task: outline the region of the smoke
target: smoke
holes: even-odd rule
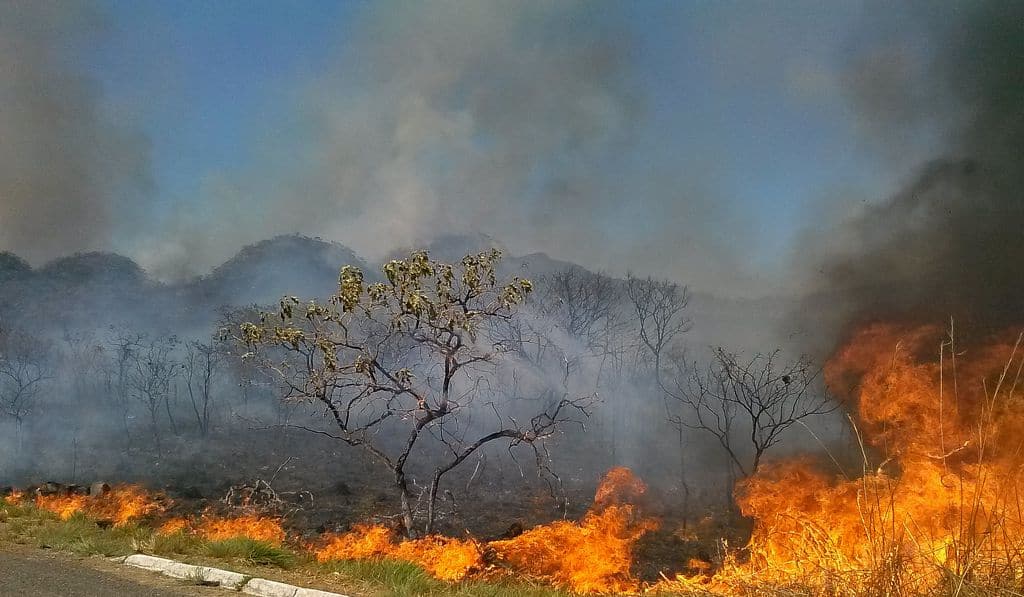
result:
[[[927,46],[933,49],[929,63],[912,69],[912,91],[902,77],[892,76],[893,69],[907,71],[907,62],[875,55],[874,75],[866,71],[849,79],[850,91],[867,121],[890,134],[878,134],[877,140],[898,152],[915,130],[929,129],[944,141],[904,187],[882,203],[870,204],[835,228],[809,237],[800,254],[822,256],[815,270],[817,291],[801,311],[828,320],[826,327],[838,332],[867,320],[892,319],[937,323],[953,317],[979,334],[1022,320],[1018,304],[1024,287],[1021,265],[1024,261],[1024,206],[1021,195],[1024,185],[1024,8],[1020,3],[989,3],[967,7],[947,7],[947,19],[936,19]]]
[[[0,4],[0,199],[0,247],[37,261],[79,250],[108,248],[118,222],[125,222],[124,212],[139,206],[139,194],[148,188],[147,142],[104,115],[97,85],[74,66],[73,59],[77,45],[102,28],[100,16],[76,2],[37,2],[16,0]]]
[[[708,191],[710,164],[700,164],[701,173],[681,176],[675,162],[670,173],[661,164],[670,160],[638,145],[637,132],[645,118],[644,91],[635,77],[636,40],[627,20],[602,3],[529,1],[525,2],[437,2],[367,5],[340,40],[331,67],[294,92],[294,112],[282,121],[271,122],[250,168],[213,174],[205,183],[201,205],[194,216],[181,215],[161,240],[140,251],[140,262],[161,278],[198,272],[228,257],[237,247],[277,234],[300,232],[339,241],[375,261],[400,246],[425,243],[440,235],[483,233],[501,241],[515,254],[546,251],[593,268],[681,267],[666,245],[695,256],[685,262],[707,280],[736,273],[727,241],[719,240],[705,224],[720,215],[720,205]],[[693,282],[684,272],[665,270]]]

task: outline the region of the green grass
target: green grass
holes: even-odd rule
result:
[[[276,566],[285,569],[290,569],[294,567],[298,559],[294,553],[286,549],[264,542],[242,537],[207,542],[204,549],[205,555],[219,559],[236,559],[248,564]]]
[[[132,525],[120,528],[102,528],[84,516],[76,515],[65,521],[54,519],[39,518],[36,525],[28,525],[22,528],[22,532],[30,537],[32,541],[42,547],[67,551],[81,555],[92,555],[115,556],[126,555],[136,552],[152,535],[152,530]]]
[[[155,534],[151,539],[147,549],[144,551],[150,551],[155,554],[168,556],[183,555],[198,555],[203,553],[208,542],[204,539],[188,533],[182,531],[171,534]]]

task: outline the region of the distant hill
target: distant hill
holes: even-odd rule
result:
[[[7,321],[29,321],[38,326],[49,326],[56,332],[73,328],[104,329],[108,326],[123,324],[178,334],[209,333],[222,306],[274,305],[283,295],[295,295],[304,299],[328,297],[336,288],[339,269],[347,263],[362,268],[370,279],[378,277],[381,264],[369,264],[343,244],[297,235],[278,236],[246,247],[206,275],[168,285],[152,279],[132,259],[112,253],[82,253],[58,259],[34,270],[21,258],[10,253],[0,253],[0,319]],[[694,291],[689,309],[694,328],[686,335],[689,346],[700,352],[710,345],[741,349],[770,350],[786,340],[779,331],[792,302],[782,299],[728,299]],[[567,269],[586,270],[582,266],[539,253],[517,256],[506,253],[500,267],[500,275],[525,277],[541,283],[545,277]],[[457,261],[464,255],[503,245],[484,235],[451,235],[438,238],[424,246],[436,260]],[[409,249],[395,251],[383,260],[407,256]]]
[[[183,287],[190,301],[211,306],[229,305],[274,304],[284,295],[295,295],[305,298],[329,296],[336,288],[340,267],[351,264],[365,270],[369,267],[355,252],[342,244],[296,235],[280,236],[245,247],[239,253],[207,275],[187,282]]]

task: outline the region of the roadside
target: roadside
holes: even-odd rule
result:
[[[102,557],[85,557],[27,546],[0,542],[0,596],[69,597],[94,597],[99,594],[114,597],[186,597],[223,595],[223,589],[188,584],[184,581],[171,579],[146,571],[122,565]]]
[[[190,564],[226,570],[301,587],[345,594],[354,597],[408,597],[428,595],[438,597],[565,597],[569,594],[543,583],[500,576],[490,580],[475,580],[452,583],[436,580],[419,567],[407,562],[393,560],[331,561],[318,563],[308,550],[258,541],[243,536],[220,540],[207,540],[182,532],[165,535],[139,523],[111,527],[77,513],[63,520],[52,513],[29,506],[11,505],[0,498],[0,556],[11,555],[0,560],[0,597],[11,595],[73,596],[88,595],[176,597],[184,595],[225,595],[224,588],[189,586],[187,581],[166,578],[150,571],[125,566],[107,558],[140,553],[155,555]]]

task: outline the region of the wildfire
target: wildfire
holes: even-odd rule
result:
[[[594,506],[581,522],[560,521],[531,529],[512,539],[493,542],[489,545],[497,555],[498,560],[523,573],[547,579],[581,593],[592,592],[604,593],[635,591],[638,583],[630,575],[633,547],[640,537],[657,526],[655,521],[639,517],[632,502],[646,492],[646,485],[628,469],[620,467],[610,470],[597,489]]]
[[[349,533],[328,536],[325,545],[315,552],[318,561],[375,559],[386,558],[412,562],[422,567],[429,573],[442,580],[457,581],[464,579],[472,572],[483,568],[483,560],[479,546],[476,542],[446,537],[432,536],[413,540],[397,541],[393,531],[381,525],[356,525]]]
[[[391,558],[416,563],[440,580],[457,581],[486,568],[484,554],[493,555],[494,560],[515,571],[535,577],[547,579],[578,592],[616,592],[637,590],[638,584],[630,575],[633,546],[638,538],[655,526],[653,521],[639,517],[634,506],[623,502],[641,496],[647,487],[626,468],[617,468],[608,473],[598,489],[594,507],[580,523],[561,521],[534,528],[513,539],[490,542],[483,546],[474,541],[435,536],[398,542],[392,530],[379,525],[362,525],[345,534],[328,537],[326,544],[316,552],[318,560]]]
[[[122,485],[113,487],[110,491],[98,496],[91,496],[76,494],[37,495],[34,501],[37,508],[54,513],[63,520],[67,520],[76,514],[81,513],[96,519],[111,521],[115,526],[123,526],[132,521],[162,512],[165,508],[162,502],[162,498],[156,497],[137,485]]]
[[[113,520],[115,526],[122,526],[133,520],[164,512],[165,506],[145,490],[137,485],[124,485],[114,487],[107,493],[93,501],[88,509],[88,513],[98,518]]]
[[[683,588],[696,584],[720,594],[737,594],[745,585],[802,583],[828,594],[862,592],[885,587],[887,594],[921,593],[934,588],[945,579],[997,576],[1019,580],[1024,572],[1024,528],[1022,463],[1024,399],[1015,392],[1021,367],[1020,348],[1002,340],[957,356],[955,367],[948,345],[940,356],[941,331],[931,327],[906,329],[876,324],[861,331],[826,366],[826,380],[833,389],[843,393],[854,407],[865,454],[865,469],[857,479],[826,473],[808,459],[770,464],[737,487],[737,500],[743,514],[756,520],[746,563],[729,560],[712,579],[678,579]]]
[[[189,519],[181,517],[176,517],[166,521],[158,528],[157,533],[164,535],[172,535],[181,532],[186,532],[190,531],[192,526]]]
[[[951,346],[938,328],[871,325],[857,334],[829,360],[824,373],[829,387],[848,402],[864,465],[856,474],[826,469],[808,457],[768,463],[736,487],[736,500],[742,514],[755,520],[745,551],[727,550],[715,570],[709,562],[693,558],[686,567],[696,574],[645,586],[630,574],[636,541],[658,525],[637,510],[648,488],[628,468],[611,469],[598,487],[591,510],[578,522],[564,521],[538,526],[510,539],[487,542],[438,536],[402,540],[393,529],[380,525],[358,525],[346,533],[325,536],[315,554],[318,561],[392,559],[415,563],[440,580],[454,581],[502,570],[548,581],[578,593],[630,593],[642,591],[695,591],[720,595],[740,595],[789,586],[828,595],[913,594],[932,592],[943,583],[963,583],[976,578],[999,577],[1019,585],[1024,579],[1024,398],[1017,390],[1024,367],[1024,346],[1003,340],[965,351]],[[137,486],[118,486],[102,496],[38,495],[36,505],[66,519],[79,512],[119,525],[164,511],[163,503]],[[159,533],[191,532],[210,540],[245,537],[280,545],[287,539],[280,519],[254,513],[230,517],[207,513],[197,519],[173,518],[161,525]]]
[[[280,545],[284,542],[286,535],[279,518],[268,517],[255,514],[250,514],[232,517],[224,517],[205,515],[199,520],[195,528],[196,533],[209,540],[220,540],[243,537],[276,545]],[[181,530],[185,528],[184,524],[175,530]]]
[[[89,502],[89,497],[82,495],[40,495],[35,498],[35,506],[41,510],[45,510],[57,515],[62,520],[66,520],[78,513],[85,512],[87,506]]]

